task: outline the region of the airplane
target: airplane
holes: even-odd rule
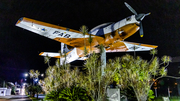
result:
[[[55,25],[39,21],[24,17],[21,18],[17,21],[16,26],[20,27],[27,30],[31,31],[35,33],[49,38],[55,40],[59,42],[61,42],[61,51],[66,52],[66,59],[59,54],[61,53],[46,52],[42,52],[38,55],[45,56],[47,56],[57,58],[61,58],[66,63],[70,63],[76,60],[84,60],[88,58],[88,57],[84,55],[84,46],[85,48],[85,45],[89,55],[94,52],[99,53],[100,52],[98,46],[102,44],[104,47],[106,52],[122,52],[143,51],[149,51],[149,50],[157,48],[159,46],[144,44],[131,42],[123,41],[134,34],[139,30],[141,38],[142,36],[143,38],[143,33],[142,20],[143,20],[145,16],[149,15],[151,13],[143,14],[138,14],[130,5],[125,2],[126,7],[134,14],[130,16],[115,23],[105,23],[97,26],[84,35],[79,31]],[[91,34],[92,42],[90,43],[88,42],[88,38],[90,37]],[[68,47],[70,46],[71,48]]]

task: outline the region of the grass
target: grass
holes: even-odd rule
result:
[[[174,97],[170,97],[169,100],[172,101],[180,101],[180,97],[176,96],[172,96]],[[163,101],[162,97],[158,97],[153,100],[155,101]]]
[[[43,99],[38,98],[38,99],[35,97],[33,97],[29,96],[29,98],[33,101],[43,101]]]

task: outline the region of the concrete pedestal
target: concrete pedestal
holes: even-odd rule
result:
[[[0,96],[6,96],[6,92],[7,88],[0,88]]]
[[[108,86],[107,91],[107,96],[109,97],[109,101],[120,101],[120,89],[118,88],[109,88]]]
[[[11,95],[11,89],[7,89],[6,91],[6,95]]]

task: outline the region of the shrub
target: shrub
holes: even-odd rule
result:
[[[56,90],[58,91],[52,91],[48,94],[46,95],[45,100],[52,101],[92,101],[92,98],[88,95],[86,90],[80,87],[75,86],[71,86],[69,89],[68,87],[61,89]]]
[[[14,95],[15,95],[15,86],[12,86],[11,94]]]
[[[34,86],[30,85],[30,86],[26,88],[26,91],[27,93],[30,92],[30,96],[34,97],[35,94],[37,94],[37,98],[38,98],[38,94],[43,91],[42,90],[41,86],[38,85]]]
[[[60,101],[59,94],[61,90],[59,89],[56,91],[51,91],[50,93],[46,94],[45,99],[45,101],[47,100],[48,101]]]

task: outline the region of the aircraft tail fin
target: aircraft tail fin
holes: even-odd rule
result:
[[[61,53],[67,53],[71,51],[72,49],[73,51],[73,47],[71,47],[63,43],[61,43]]]

